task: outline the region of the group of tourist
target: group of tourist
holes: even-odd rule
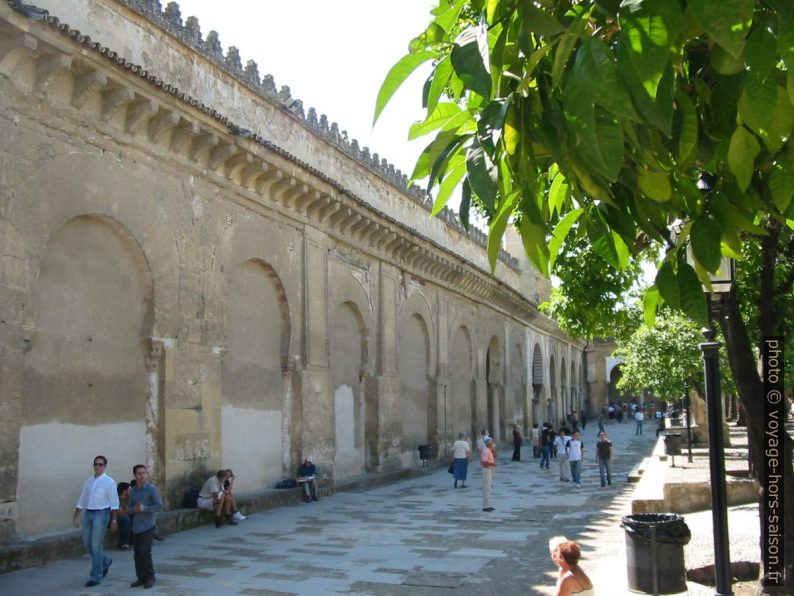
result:
[[[550,470],[550,459],[556,459],[559,466],[559,481],[572,482],[576,488],[581,488],[581,468],[585,450],[579,429],[575,427],[572,432],[565,426],[556,431],[547,423],[543,423],[542,429],[538,429],[537,424],[532,428],[533,452],[540,460],[540,470]],[[490,437],[487,429],[483,429],[477,444],[483,480],[483,511],[489,512],[494,510],[492,499],[492,486],[494,470],[497,466],[495,441]],[[453,488],[465,488],[472,447],[468,441],[466,432],[461,432],[452,447],[453,458],[448,470],[454,477]],[[613,445],[600,422],[598,437],[595,448],[595,458],[599,471],[601,487],[611,486],[611,465]],[[520,452],[523,439],[517,426],[513,425],[513,452],[512,461],[520,461]]]
[[[144,464],[138,464],[133,467],[134,481],[126,487],[118,485],[106,472],[107,458],[99,454],[93,461],[93,475],[86,480],[76,504],[73,520],[75,527],[82,527],[83,542],[91,557],[91,573],[85,587],[97,586],[107,574],[113,560],[103,552],[103,543],[107,526],[114,532],[118,530],[120,505],[119,487],[127,502],[123,514],[131,520],[129,526],[134,554],[136,578],[131,587],[151,588],[155,581],[151,551],[156,532],[155,514],[162,509],[163,503],[158,491],[148,480],[148,469]]]
[[[93,475],[85,481],[74,512],[73,525],[82,529],[84,546],[91,557],[91,573],[85,587],[97,586],[108,573],[113,560],[103,552],[103,544],[107,527],[119,534],[118,546],[120,550],[134,550],[136,579],[130,587],[152,588],[156,580],[152,557],[152,540],[165,540],[156,530],[155,514],[162,510],[163,502],[157,489],[148,479],[148,468],[140,463],[133,467],[134,480],[116,483],[106,472],[107,458],[99,454],[93,461]],[[216,528],[226,525],[236,525],[247,518],[238,510],[234,489],[235,476],[231,469],[220,469],[205,482],[196,499],[196,508],[214,513]],[[297,482],[302,488],[305,502],[318,501],[315,479],[317,468],[308,454],[297,470]]]
[[[82,529],[83,543],[91,558],[91,572],[85,587],[97,586],[108,573],[113,559],[104,553],[103,544],[107,528],[119,534],[119,550],[133,550],[136,579],[129,586],[152,588],[156,580],[152,556],[152,545],[154,540],[164,540],[157,531],[155,516],[163,507],[162,499],[156,487],[150,481],[147,467],[141,463],[133,466],[133,479],[130,483],[122,482],[117,483],[106,473],[107,457],[98,454],[93,460],[93,475],[86,480],[77,501],[73,519],[74,526]],[[216,512],[216,528],[225,523],[235,525],[246,518],[237,509],[233,489],[234,475],[231,469],[220,470],[204,484],[198,498],[198,508]]]

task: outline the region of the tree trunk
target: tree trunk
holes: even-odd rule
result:
[[[763,487],[764,481],[765,404],[763,396],[763,383],[758,371],[758,361],[754,354],[746,327],[740,315],[735,294],[731,294],[719,318],[726,344],[728,357],[733,374],[746,423],[752,464],[751,473],[763,489],[759,493],[759,512],[761,531],[761,541],[760,545],[763,561],[763,549],[766,542],[767,526],[764,519],[764,507],[765,497]],[[794,443],[786,432],[782,432],[782,441],[780,447],[784,471],[784,493],[788,498],[783,501],[785,530],[782,534],[784,543],[784,560],[786,593],[794,593],[794,512],[794,474],[792,474],[792,450]]]

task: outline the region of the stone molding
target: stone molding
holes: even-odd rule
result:
[[[19,85],[14,74],[21,62],[33,62],[33,88],[43,95],[56,79],[66,76],[73,77],[69,108],[83,110],[96,95],[101,97],[96,127],[119,127],[138,142],[146,141],[206,172],[210,172],[230,182],[245,196],[252,193],[259,204],[278,209],[291,217],[325,230],[337,238],[370,252],[385,261],[396,264],[451,291],[489,303],[496,310],[562,338],[563,334],[554,322],[543,315],[517,291],[465,259],[380,211],[327,176],[255,133],[242,129],[225,116],[139,66],[124,59],[116,52],[92,40],[45,11],[42,19],[35,23],[3,10],[0,14],[3,40],[0,44],[0,72]],[[132,2],[142,10],[159,2]],[[47,101],[58,101],[56,94],[48,94]],[[47,36],[47,29],[59,33],[57,37]]]
[[[301,99],[292,98],[289,86],[284,85],[277,89],[273,76],[267,73],[261,79],[256,61],[248,60],[244,67],[237,47],[230,45],[224,55],[217,31],[211,31],[203,38],[198,20],[190,15],[183,23],[181,11],[177,2],[169,2],[164,9],[159,0],[115,0],[148,20],[212,62],[218,67],[257,94],[264,100],[291,115],[293,119],[312,133],[347,155],[421,206],[429,213],[432,208],[432,198],[417,186],[408,187],[408,177],[377,153],[371,153],[368,147],[361,148],[357,140],[348,138],[346,131],[340,129],[336,122],[329,123],[328,117],[324,113],[318,117],[315,108],[310,107],[306,113]],[[480,245],[487,248],[487,234],[472,226],[467,233],[454,210],[444,207],[437,216],[448,225]],[[502,248],[498,259],[514,270],[518,269],[518,260]]]

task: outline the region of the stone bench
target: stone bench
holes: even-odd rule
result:
[[[0,547],[0,574],[33,566],[41,565],[61,559],[84,554],[80,529],[65,529],[49,534],[29,537]],[[335,493],[359,490],[435,472],[442,465],[434,461],[428,468],[402,469],[374,474],[364,474],[344,479],[332,485],[323,485],[322,480],[317,487],[318,496],[325,497]],[[265,488],[254,492],[237,494],[237,505],[246,515],[283,506],[295,506],[303,503],[301,487],[288,489]],[[165,535],[213,523],[214,519],[213,513],[193,508],[179,508],[157,513],[157,527],[159,532]],[[112,552],[116,547],[117,535],[107,532],[104,547]]]

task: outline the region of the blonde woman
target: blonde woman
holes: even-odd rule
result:
[[[582,596],[595,596],[593,585],[590,579],[578,564],[580,559],[581,553],[580,545],[575,541],[569,540],[563,537],[554,537],[549,542],[549,547],[551,559],[559,567],[559,574],[556,586],[555,596],[567,596],[571,595]]]

